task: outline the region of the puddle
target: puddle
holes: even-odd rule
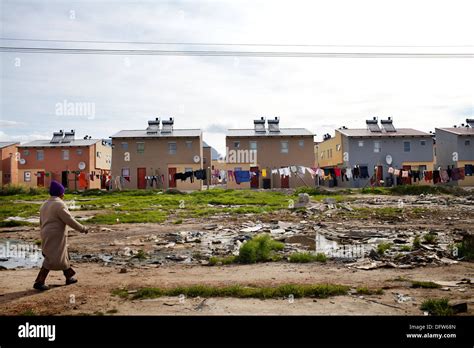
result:
[[[0,268],[10,269],[21,268],[33,268],[41,266],[44,258],[41,253],[41,250],[36,244],[18,240],[2,239],[0,242]]]
[[[15,216],[13,217],[9,217],[4,220],[7,221],[13,221],[26,222],[30,223],[39,224],[40,219],[35,217],[28,218],[18,217],[20,216]]]

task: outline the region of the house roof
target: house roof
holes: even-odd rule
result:
[[[6,141],[8,142],[0,142],[0,149],[6,147],[17,144],[19,144],[19,142],[10,142]]]
[[[374,137],[378,138],[383,137],[399,137],[412,136],[431,137],[431,134],[421,131],[416,130],[411,128],[399,128],[394,132],[387,132],[383,130],[380,132],[372,132],[367,129],[338,129],[337,131],[348,137]]]
[[[202,135],[202,130],[198,129],[173,129],[171,133],[163,133],[160,131],[154,134],[148,134],[146,130],[123,130],[111,136],[111,138],[158,138],[181,137],[198,137]]]
[[[253,129],[228,129],[226,135],[226,136],[231,137],[269,137],[276,136],[274,137],[291,136],[314,136],[314,134],[308,130],[304,128],[280,128],[280,132],[270,132],[267,130],[264,132],[257,132]]]
[[[204,141],[202,143],[204,148],[210,148],[211,150],[211,154],[212,160],[218,160],[220,157],[220,155],[217,150],[213,147],[209,145]]]
[[[441,130],[458,135],[474,135],[474,128],[469,127],[455,127],[457,128],[451,127],[453,128],[435,128],[435,134],[437,130]]]
[[[103,141],[100,139],[74,139],[69,142],[65,143],[51,143],[50,140],[38,140],[32,141],[18,146],[21,147],[60,147],[83,146],[89,146],[93,145],[98,142]]]

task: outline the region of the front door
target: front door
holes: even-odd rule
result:
[[[146,172],[146,168],[137,168],[137,188],[140,189],[146,189],[146,178],[145,180]]]
[[[250,172],[252,173],[256,173],[255,175],[251,175],[251,180],[250,187],[253,188],[259,188],[259,182],[258,167],[250,167]]]
[[[412,182],[411,177],[403,178],[402,176],[402,183],[406,185],[412,184]],[[408,171],[411,170],[411,166],[409,165],[404,165],[402,170],[404,171]]]
[[[37,186],[40,187],[44,187],[44,181],[45,173],[44,171],[41,171],[37,172]]]
[[[176,182],[174,174],[175,175],[177,171],[177,169],[172,167],[168,169],[169,179],[169,188],[175,188],[176,186]]]
[[[377,185],[379,185],[381,180],[383,180],[383,166],[380,165],[378,166],[377,167],[376,177],[377,181]]]
[[[281,188],[289,188],[289,176],[283,176],[285,175],[281,176]]]
[[[62,185],[66,188],[68,187],[68,171],[62,171],[61,180]]]

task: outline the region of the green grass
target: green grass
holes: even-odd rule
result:
[[[413,288],[432,288],[430,289],[437,288],[441,288],[441,285],[438,284],[430,281],[411,281],[412,285],[410,286]]]
[[[34,196],[37,195],[46,195],[48,191],[44,188],[29,187],[18,185],[14,185],[8,184],[10,185],[5,185],[1,187],[0,188],[0,196],[26,195]]]
[[[307,252],[295,252],[289,256],[289,262],[294,263],[300,263],[319,262],[323,262],[323,263],[327,261],[327,256],[323,253],[319,253],[315,254]]]
[[[18,315],[22,316],[37,316],[37,313],[32,309],[28,309]]]
[[[422,302],[421,306],[420,307],[421,310],[426,311],[433,315],[440,316],[449,316],[454,315],[454,311],[453,310],[449,305],[449,300],[446,298],[443,298],[439,299],[428,299]]]
[[[383,294],[383,289],[379,288],[380,289],[371,289],[367,287],[358,287],[356,290],[357,294],[364,295],[379,295]]]
[[[404,245],[403,246],[402,245],[400,249],[401,251],[405,251],[407,252],[412,251],[412,247],[408,245]]]
[[[413,241],[413,249],[415,249],[415,250],[420,248],[421,246],[421,240],[419,236],[415,236],[414,240]]]
[[[236,256],[218,257],[214,256],[209,258],[209,265],[213,266],[216,265],[227,265],[235,263],[237,261],[237,257]]]
[[[377,253],[380,255],[384,255],[387,250],[391,249],[392,245],[392,243],[379,243],[377,247]]]
[[[132,258],[135,258],[139,260],[143,260],[147,258],[148,258],[148,254],[142,250],[141,249],[137,251],[137,255],[136,253]]]
[[[268,234],[261,234],[254,237],[246,242],[242,244],[239,250],[238,262],[240,263],[247,264],[270,261],[274,261],[275,251],[281,251],[284,247],[284,243],[273,240]]]
[[[116,289],[112,290],[112,295],[117,296],[123,298],[127,298],[128,296],[129,295],[127,290],[125,289]]]
[[[429,233],[423,236],[424,241],[429,244],[436,244],[437,242],[437,236],[435,234]]]
[[[187,297],[202,297],[206,298],[215,297],[256,298],[264,299],[275,298],[284,298],[291,295],[295,298],[311,297],[322,298],[327,298],[331,296],[346,295],[349,289],[348,286],[333,284],[321,284],[307,285],[286,284],[278,286],[270,287],[247,286],[235,285],[218,287],[214,286],[201,285],[183,286],[171,288],[143,288],[138,290],[132,297],[132,299],[138,299],[155,298],[165,296],[178,296],[183,295]],[[112,294],[123,294],[127,291],[123,289],[116,289]]]
[[[474,238],[471,237],[470,239],[466,238],[461,242],[454,245],[457,249],[457,257],[463,258],[463,259],[467,261],[471,261],[474,260]]]

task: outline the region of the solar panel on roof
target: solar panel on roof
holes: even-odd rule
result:
[[[472,128],[474,128],[474,119],[466,119],[467,124]]]
[[[375,120],[367,120],[366,123],[369,130],[369,131],[374,132],[381,132],[381,130],[378,124],[378,122],[375,118]]]
[[[53,137],[50,142],[51,143],[60,143],[63,138],[63,133],[62,131],[60,132],[55,132],[53,133]]]
[[[396,132],[396,130],[394,126],[393,125],[393,121],[391,120],[381,120],[381,123],[386,132]]]

